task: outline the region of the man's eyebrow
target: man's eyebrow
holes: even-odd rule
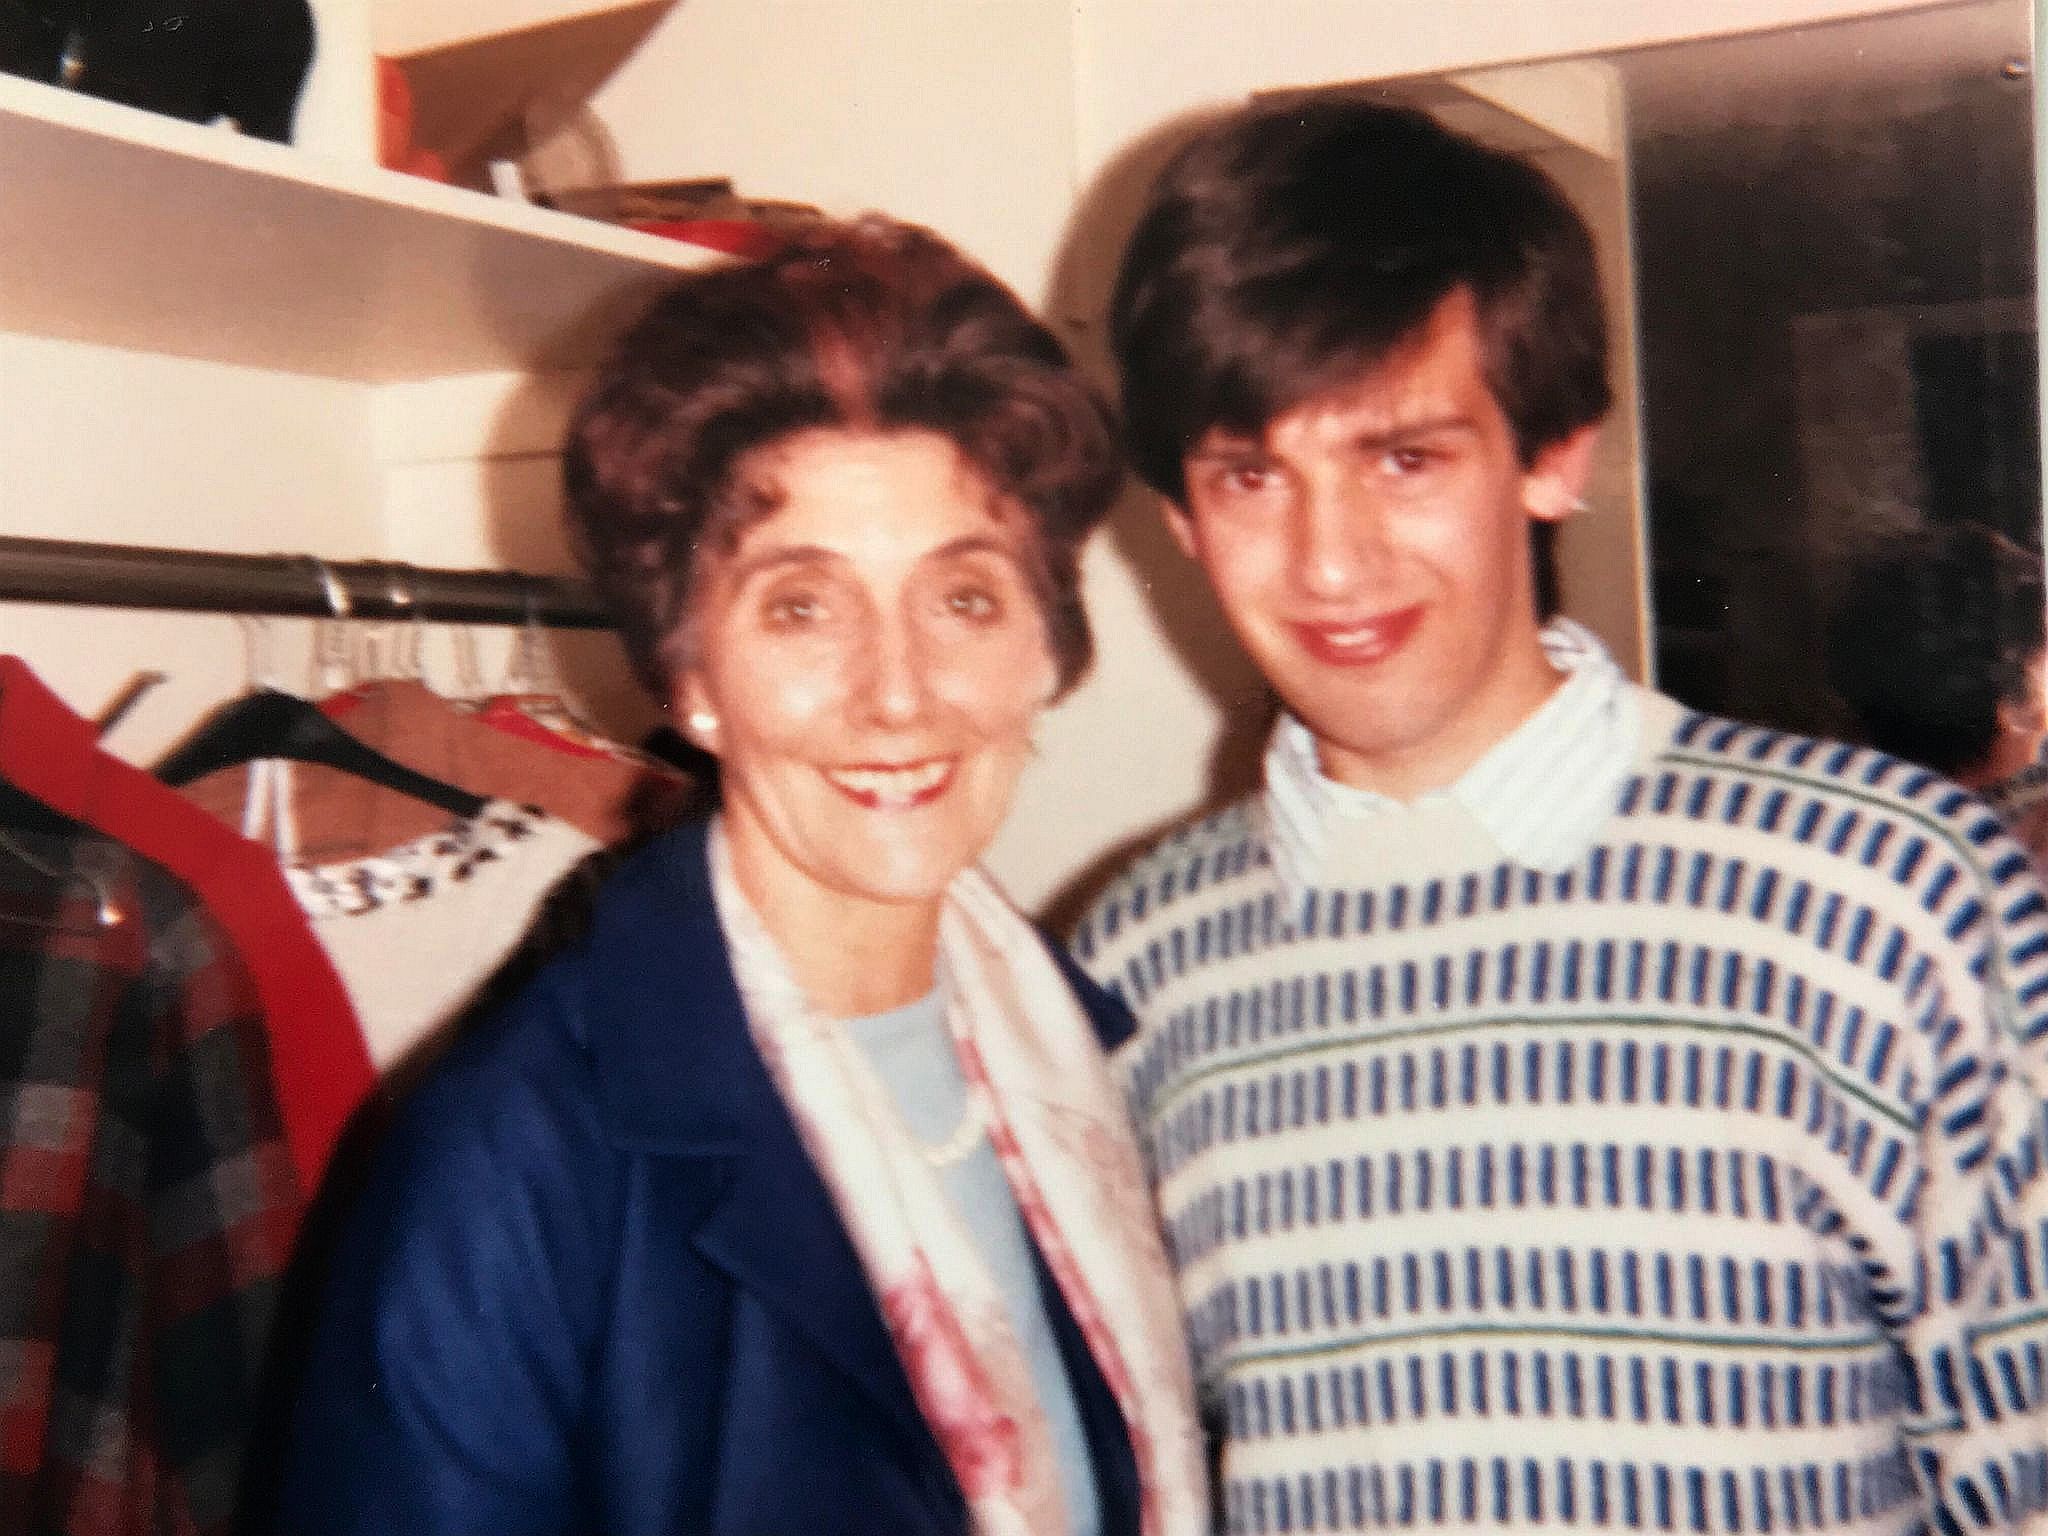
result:
[[[1351,435],[1351,441],[1361,447],[1382,447],[1419,437],[1451,433],[1472,433],[1478,431],[1478,422],[1468,412],[1450,411],[1370,425]]]
[[[1188,460],[1228,458],[1240,458],[1263,455],[1266,451],[1263,441],[1256,437],[1233,435],[1214,435],[1199,440],[1187,454]]]
[[[976,534],[962,535],[927,553],[923,558],[928,561],[956,558],[979,553],[987,553],[1013,560],[1018,559],[1018,552],[1013,543],[995,534]]]
[[[1455,410],[1367,424],[1349,435],[1351,445],[1368,449],[1383,448],[1420,437],[1451,433],[1468,434],[1479,431],[1477,420],[1467,412]],[[1269,452],[1262,437],[1213,430],[1186,453],[1187,461],[1240,459],[1263,457]]]

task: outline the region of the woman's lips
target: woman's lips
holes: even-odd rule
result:
[[[958,759],[945,757],[898,765],[865,764],[822,770],[829,783],[863,808],[891,810],[912,809],[929,803],[945,793],[953,777]]]
[[[1378,663],[1398,650],[1413,634],[1424,614],[1423,604],[1415,604],[1368,620],[1340,623],[1295,623],[1290,626],[1302,648],[1318,661],[1333,666],[1360,666]]]

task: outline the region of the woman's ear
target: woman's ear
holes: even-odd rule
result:
[[[700,674],[693,669],[678,674],[675,680],[670,709],[677,728],[694,745],[716,756],[720,721]]]
[[[2048,700],[2044,700],[2038,689],[2025,699],[2001,699],[1997,707],[1997,717],[2000,728],[2010,736],[2037,738],[2048,732]],[[2030,682],[2039,682],[2036,674],[2030,669]]]

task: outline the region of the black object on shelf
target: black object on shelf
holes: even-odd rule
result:
[[[229,118],[247,135],[287,143],[313,54],[314,26],[309,0],[0,0],[0,71],[196,123]]]

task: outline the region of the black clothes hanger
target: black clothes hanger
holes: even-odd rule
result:
[[[488,803],[483,797],[410,769],[356,740],[308,700],[274,689],[260,688],[226,704],[203,723],[195,733],[157,765],[154,776],[173,787],[183,786],[212,772],[271,757],[324,765],[407,795],[465,819],[477,816]]]

